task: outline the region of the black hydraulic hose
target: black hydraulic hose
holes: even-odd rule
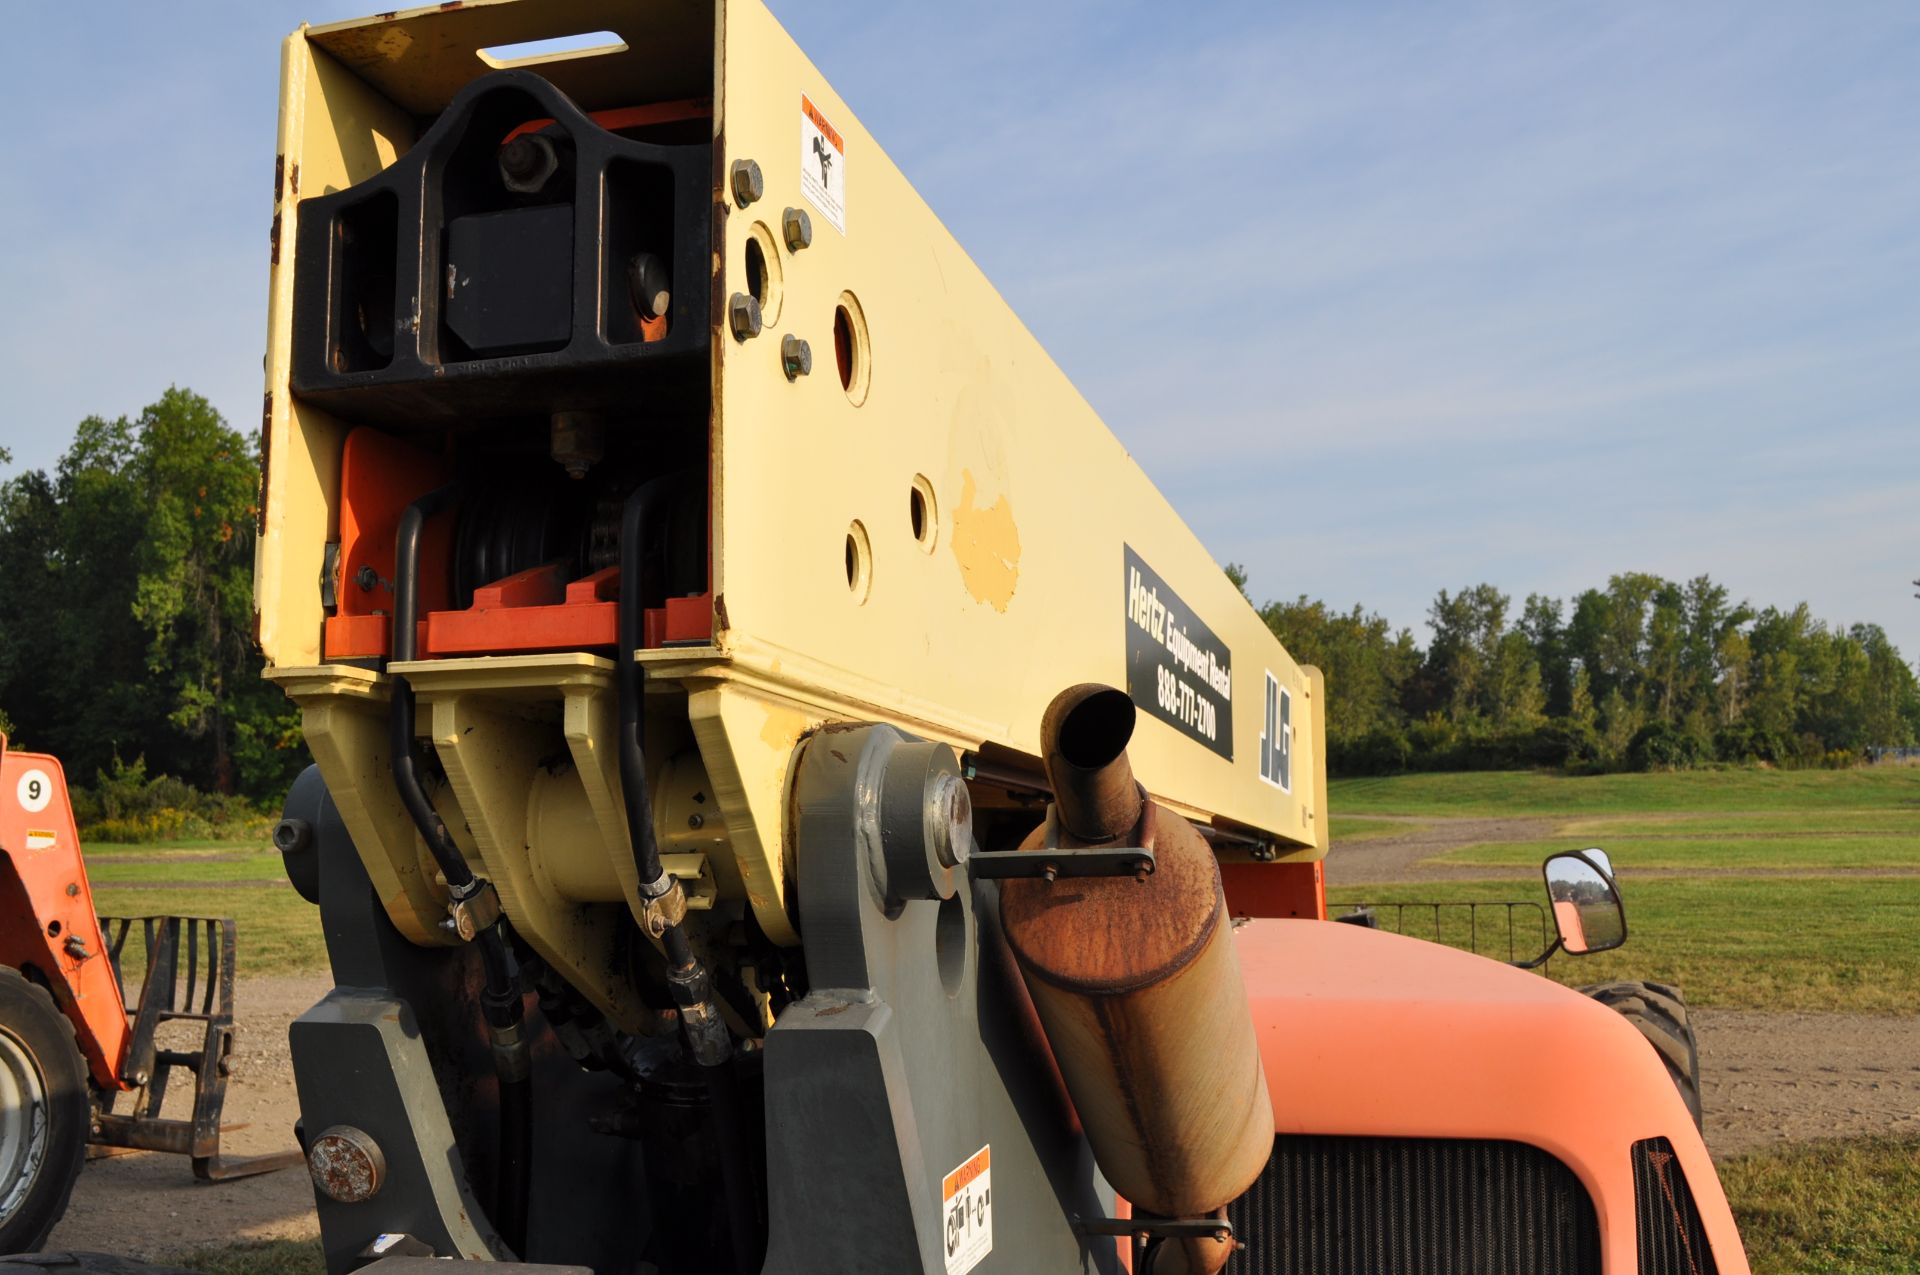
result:
[[[618,758],[626,817],[635,863],[643,889],[656,885],[664,873],[653,828],[642,735],[645,670],[636,655],[644,640],[645,601],[642,586],[645,524],[655,505],[665,497],[670,482],[663,478],[639,485],[624,501],[620,535],[620,585],[617,616],[617,637],[620,647],[617,662],[619,739]],[[689,950],[675,953],[669,945],[669,962],[677,966],[692,958]]]
[[[670,920],[658,931],[668,966],[668,984],[679,1008],[688,1049],[705,1076],[715,1123],[735,1270],[743,1275],[758,1269],[758,1215],[745,1125],[732,1066],[732,1042],[714,1004],[710,978],[678,920]],[[617,618],[618,757],[626,819],[642,895],[653,901],[669,894],[675,885],[665,872],[654,833],[643,744],[645,669],[637,657],[644,640],[645,599],[642,586],[646,524],[656,505],[671,491],[678,476],[669,475],[638,486],[623,504],[620,545],[620,587]]]
[[[524,1031],[524,1007],[518,965],[495,903],[492,918],[473,934],[486,976],[481,1008],[488,1025],[499,1088],[499,1143],[494,1220],[503,1241],[517,1254],[525,1248],[531,1153],[532,1106],[529,1052]],[[396,673],[390,677],[389,751],[391,769],[400,798],[445,878],[455,908],[491,891],[476,877],[426,795],[418,774],[415,756],[415,698],[407,678]],[[396,529],[392,663],[409,661],[416,657],[420,543],[426,520],[450,505],[458,489],[449,484],[409,504]]]
[[[390,763],[399,796],[454,894],[472,888],[475,877],[427,797],[417,775],[415,755],[415,698],[406,678],[395,674],[392,678],[389,743]],[[457,489],[447,485],[409,504],[397,527],[395,545],[394,611],[392,619],[391,663],[414,660],[417,646],[418,564],[420,543],[426,519],[450,505]]]

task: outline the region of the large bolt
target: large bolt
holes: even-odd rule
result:
[[[791,381],[810,373],[812,364],[810,345],[805,339],[789,334],[782,338],[782,365],[787,378]]]
[[[552,142],[542,135],[524,134],[506,144],[499,153],[498,164],[503,183],[508,190],[524,194],[536,193],[543,188],[558,170],[559,160]]]
[[[272,831],[272,842],[282,854],[292,854],[304,851],[311,845],[312,830],[307,821],[295,818],[288,818],[280,821]]]
[[[743,208],[764,197],[764,179],[759,165],[752,159],[735,160],[731,166],[731,186],[737,204]]]
[[[731,296],[728,308],[731,329],[737,339],[743,341],[759,334],[762,329],[761,309],[757,298],[747,293],[736,293]]]
[[[810,217],[802,208],[789,207],[784,210],[782,220],[784,238],[790,251],[797,252],[809,246],[812,241],[812,233]]]
[[[375,1140],[364,1131],[348,1125],[336,1125],[326,1130],[315,1139],[308,1153],[310,1175],[316,1186],[330,1198],[341,1203],[359,1203],[371,1199],[383,1186],[387,1170],[384,1154]]]

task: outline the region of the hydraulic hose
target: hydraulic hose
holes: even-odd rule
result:
[[[486,974],[481,1006],[488,1026],[499,1089],[499,1144],[494,1221],[504,1243],[518,1255],[525,1248],[531,1152],[532,1108],[529,1052],[524,1029],[524,1004],[518,967],[492,887],[475,876],[425,792],[418,774],[415,755],[415,697],[405,676],[390,676],[389,753],[392,774],[401,800],[448,884],[457,931],[469,932],[459,924],[465,912]],[[450,505],[458,490],[452,484],[425,495],[406,507],[396,531],[392,663],[408,662],[416,656],[420,544],[426,520]]]
[[[637,655],[644,642],[645,597],[642,582],[646,523],[680,478],[669,474],[638,486],[623,504],[620,541],[620,587],[617,618],[618,756],[626,818],[641,893],[652,911],[649,928],[658,935],[667,961],[669,986],[680,1014],[687,1050],[704,1074],[714,1116],[735,1269],[743,1274],[757,1270],[759,1225],[745,1126],[732,1067],[733,1043],[714,1003],[709,973],[693,950],[683,925],[684,899],[677,882],[665,872],[654,833],[643,742],[645,670]]]

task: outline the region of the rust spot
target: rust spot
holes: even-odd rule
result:
[[[714,598],[713,609],[716,635],[723,634],[730,628],[730,624],[723,594],[717,593]]]
[[[311,1177],[324,1193],[334,1200],[344,1203],[357,1203],[369,1199],[379,1192],[385,1175],[384,1158],[371,1138],[358,1130],[337,1125],[316,1138],[308,1156]]]
[[[299,191],[299,183],[300,171],[298,163],[294,163],[290,169],[288,180],[288,194],[297,198]]]
[[[272,221],[270,234],[271,252],[271,263],[275,265],[279,264],[281,257],[281,244],[282,216],[277,210]]]
[[[273,408],[273,393],[269,391],[264,394],[260,443],[260,488],[257,502],[257,522],[259,535],[264,536],[266,529],[266,506],[267,480],[271,451],[271,431]]]
[[[278,153],[276,157],[276,166],[273,197],[276,207],[281,199],[285,173],[285,153]]]
[[[1018,581],[1021,546],[1009,499],[1002,493],[989,507],[978,508],[979,494],[973,471],[963,469],[961,498],[954,514],[954,532],[951,543],[967,592],[975,601],[984,603],[1005,614],[1014,595]]]

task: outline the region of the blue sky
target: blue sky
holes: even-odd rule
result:
[[[1756,603],[1807,601],[1828,620],[1881,622],[1910,657],[1920,656],[1920,549],[1912,530],[1920,482],[1920,5],[1893,3],[1140,4],[1085,0],[947,5],[775,0],[772,7],[1218,557],[1248,564],[1256,598],[1314,594],[1342,607],[1360,601],[1418,632],[1433,592],[1489,579],[1511,593],[1569,594],[1621,570],[1713,575]],[[29,39],[0,41],[0,298],[0,440],[23,466],[51,464],[82,415],[132,413],[174,381],[205,392],[234,423],[252,429],[259,405],[278,37],[297,23],[357,16],[368,3],[272,2],[40,6]]]

